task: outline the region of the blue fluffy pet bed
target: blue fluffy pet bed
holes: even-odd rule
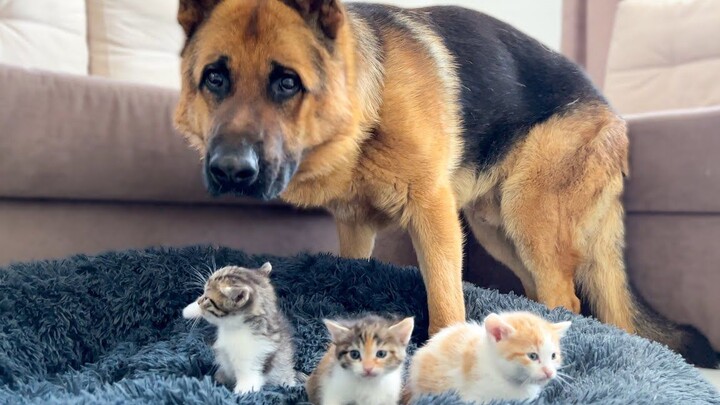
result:
[[[193,274],[215,264],[219,267],[229,264],[256,266],[269,259],[274,266],[273,279],[283,308],[295,327],[298,351],[297,368],[308,373],[320,359],[328,339],[320,318],[374,311],[416,316],[418,325],[413,342],[424,341],[427,331],[426,297],[420,276],[415,268],[400,268],[374,261],[345,260],[327,255],[303,255],[287,258],[249,256],[234,250],[202,247],[173,250],[132,251],[106,254],[95,257],[77,256],[66,260],[13,265],[0,271],[0,404],[55,403],[92,404],[165,404],[182,403],[213,404],[230,403],[297,404],[307,400],[303,388],[267,387],[261,392],[239,397],[212,381],[213,356],[210,348],[212,329],[204,324],[194,327],[180,317],[181,309],[201,292]],[[467,285],[465,289],[469,317],[480,320],[491,311],[532,310],[554,321],[573,319],[573,325],[563,343],[568,373],[573,379],[571,383],[552,382],[536,403],[583,404],[720,404],[719,394],[682,358],[662,346],[562,310],[550,311],[521,297],[501,294]],[[457,398],[451,395],[422,399],[423,404],[457,404]]]

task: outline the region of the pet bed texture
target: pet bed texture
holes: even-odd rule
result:
[[[273,266],[272,278],[281,307],[293,325],[297,353],[296,368],[308,374],[322,357],[329,338],[321,318],[346,317],[370,312],[416,316],[416,328],[409,351],[414,352],[427,337],[426,297],[420,273],[413,267],[402,268],[372,260],[347,260],[324,254],[287,257],[251,256],[235,250],[202,246],[177,249],[155,249],[109,253],[92,257],[76,256],[63,260],[14,264],[0,270],[0,404],[295,404],[307,402],[303,387],[266,387],[260,392],[238,396],[213,381],[212,327],[203,321],[194,326],[180,316],[183,307],[198,297],[202,289],[196,273],[207,274],[211,266],[239,265],[251,268],[269,260]],[[464,286],[468,318],[480,321],[490,312],[528,309],[553,321],[570,320],[574,321],[562,343],[569,382],[552,381],[535,402],[539,404],[720,404],[719,393],[678,355],[658,344],[560,309],[552,311],[523,298],[469,285]],[[417,404],[462,404],[453,394],[422,398]]]

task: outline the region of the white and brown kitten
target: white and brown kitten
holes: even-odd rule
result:
[[[544,386],[558,375],[558,370],[562,363],[560,341],[570,326],[572,322],[551,323],[534,314],[525,311],[488,315],[482,325],[471,323],[454,325],[442,330],[414,355],[411,363],[406,394],[415,399],[424,394],[437,394],[453,390],[465,401],[484,403],[493,400],[523,400],[536,398]]]
[[[331,342],[326,353],[315,370],[308,379],[306,386],[310,402],[316,405],[344,405],[348,404],[377,405],[394,405],[398,403],[402,388],[402,380],[403,364],[406,357],[406,349],[411,337],[414,321],[412,317],[406,318],[398,322],[392,321],[376,316],[368,316],[360,319],[348,321],[324,321],[331,335]]]
[[[249,269],[233,266],[224,267],[214,272],[206,282],[203,295],[183,309],[183,317],[190,319],[203,318],[217,327],[217,338],[213,346],[216,356],[216,362],[219,367],[215,375],[216,380],[222,384],[232,386],[235,393],[245,393],[259,390],[266,384],[291,386],[296,384],[296,373],[294,369],[294,350],[291,328],[287,320],[278,308],[276,295],[269,278],[272,267],[268,262],[258,269]]]

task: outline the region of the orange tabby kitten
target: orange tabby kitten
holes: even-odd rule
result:
[[[454,390],[464,401],[487,402],[494,400],[522,400],[536,398],[544,386],[556,377],[561,363],[560,341],[572,322],[551,323],[527,311],[488,315],[482,325],[471,323],[454,325],[442,330],[414,355],[410,369],[407,394],[415,399],[424,394],[435,394]]]

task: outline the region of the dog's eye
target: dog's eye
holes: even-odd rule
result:
[[[206,81],[206,85],[210,88],[215,90],[220,89],[224,86],[226,82],[225,78],[222,73],[215,71],[211,71],[207,73]]]
[[[202,82],[203,86],[209,91],[219,98],[223,98],[229,93],[230,87],[230,79],[227,70],[213,67],[210,67],[205,70]]]
[[[275,69],[270,77],[270,86],[269,90],[271,98],[277,103],[281,103],[290,99],[302,90],[302,84],[298,75],[293,71],[285,69]]]
[[[298,88],[297,81],[296,83],[296,78],[291,75],[287,75],[283,77],[282,77],[280,81],[280,86],[283,91],[290,92],[296,91]]]

